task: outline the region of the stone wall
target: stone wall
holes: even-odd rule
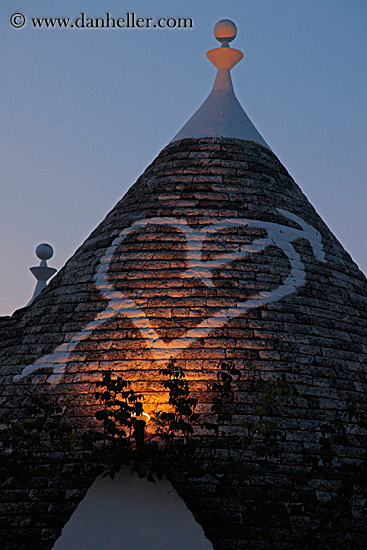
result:
[[[312,444],[321,419],[331,419],[349,395],[364,399],[366,388],[367,281],[274,155],[260,145],[239,140],[187,139],[168,145],[30,307],[4,326],[1,353],[1,406],[15,416],[21,415],[31,394],[47,393],[56,397],[75,426],[83,430],[92,415],[92,392],[102,369],[110,368],[132,382],[134,390],[144,393],[144,408],[149,414],[168,399],[161,391],[159,369],[171,356],[183,367],[205,415],[208,408],[205,387],[214,377],[220,360],[233,360],[244,376],[237,384],[232,410],[235,418],[229,436],[234,441],[242,431],[242,422],[257,400],[256,381],[282,375],[298,390],[293,409],[283,421],[288,443],[284,452],[286,469],[297,463],[306,446]],[[34,477],[18,485],[14,478],[8,480],[2,490],[4,532],[1,536],[3,550],[27,550],[51,548],[61,529],[94,478],[90,470],[79,476],[68,466],[50,481],[47,477],[47,460],[42,472],[34,472]],[[216,549],[244,549],[250,537],[243,510],[215,497],[212,484],[203,482],[180,490]]]

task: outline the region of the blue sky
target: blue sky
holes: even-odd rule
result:
[[[245,58],[233,71],[232,75],[237,96],[250,118],[330,228],[363,271],[367,273],[366,100],[367,45],[366,41],[367,5],[364,0],[254,0],[147,1],[88,0],[56,1],[2,0],[0,8],[0,57],[2,81],[0,156],[2,170],[0,216],[0,254],[1,262],[0,315],[10,314],[27,303],[33,292],[35,280],[28,268],[38,264],[34,251],[39,242],[49,242],[56,250],[49,265],[60,268],[188,119],[209,93],[215,76],[215,69],[205,57],[206,50],[217,46],[212,30],[216,20],[232,18],[238,26],[238,36],[233,45],[244,52]],[[194,29],[33,29],[30,17],[78,17],[82,11],[89,17],[101,17],[108,11],[114,18],[123,17],[127,10],[143,17],[192,17]],[[29,21],[21,30],[12,28],[8,19],[13,12],[23,13]]]

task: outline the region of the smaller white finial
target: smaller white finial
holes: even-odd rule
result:
[[[48,245],[50,244],[43,243],[39,245],[38,245],[36,249],[36,254],[38,258],[42,260],[46,260],[50,259],[53,255],[54,252],[52,246]]]
[[[36,247],[36,253],[37,257],[41,260],[40,265],[36,267],[31,267],[30,270],[37,280],[37,283],[32,297],[30,301],[27,305],[28,307],[46,286],[47,280],[56,273],[57,269],[49,267],[48,266],[46,261],[52,257],[54,252],[52,246],[46,243],[42,243]]]
[[[237,34],[237,28],[234,22],[228,19],[224,19],[217,22],[214,28],[214,35],[217,40],[222,43],[222,47],[229,47],[229,42],[234,40]]]

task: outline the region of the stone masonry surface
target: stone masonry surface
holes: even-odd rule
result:
[[[234,139],[187,139],[168,145],[32,304],[0,322],[0,355],[1,365],[0,406],[15,418],[21,416],[32,395],[43,393],[54,395],[67,410],[68,419],[80,430],[89,428],[93,410],[92,392],[102,369],[109,368],[131,381],[135,390],[144,394],[144,408],[149,413],[168,399],[160,390],[158,370],[172,353],[183,368],[204,414],[209,410],[204,388],[214,379],[219,360],[231,360],[243,373],[231,405],[234,421],[228,432],[229,443],[240,435],[242,422],[257,400],[256,381],[282,375],[297,389],[296,405],[283,421],[288,433],[284,451],[289,467],[298,463],[306,445],[312,445],[320,419],[330,419],[349,395],[362,399],[366,394],[367,283],[364,277],[272,152],[258,144]],[[53,479],[47,477],[47,459],[30,480],[9,479],[1,489],[1,550],[51,550],[63,527],[94,479],[88,468],[76,475],[67,464]],[[212,486],[204,481],[180,490],[183,497],[217,550],[251,548],[243,510],[214,495]],[[291,233],[293,240],[268,241],[270,227],[285,227],[283,236]],[[352,524],[356,534],[356,548],[362,548],[363,524]],[[317,234],[321,237],[318,257],[315,246]],[[285,284],[286,290],[277,299],[273,298]],[[311,228],[303,233],[299,220]],[[235,220],[251,220],[257,223],[239,223]],[[26,367],[34,368],[21,378]],[[204,329],[210,318],[212,325]]]

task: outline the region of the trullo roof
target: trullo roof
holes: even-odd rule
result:
[[[186,372],[192,390],[198,398],[200,411],[208,411],[207,384],[215,380],[219,361],[233,361],[242,372],[230,408],[234,421],[227,427],[221,455],[226,462],[237,447],[244,421],[258,399],[259,381],[282,375],[298,392],[281,420],[285,435],[279,460],[285,472],[298,463],[305,449],[313,445],[321,419],[331,418],[348,396],[366,395],[367,281],[246,116],[233,93],[228,68],[221,66],[212,92],[204,104],[148,168],[32,304],[1,322],[1,407],[14,418],[21,417],[32,395],[45,394],[55,396],[70,421],[82,431],[92,414],[93,388],[103,369],[111,369],[131,381],[135,390],[144,394],[144,407],[150,414],[165,398],[161,390],[159,369],[172,356]],[[94,478],[74,457],[51,477],[47,466],[55,461],[51,447],[28,479],[13,472],[3,483],[2,550],[51,549],[74,509],[78,506]],[[259,533],[248,525],[245,505],[216,494],[213,479],[203,478],[178,489],[216,549],[264,548]],[[361,524],[357,514],[353,524],[354,548],[362,547]],[[255,475],[247,479],[247,484],[255,493],[260,479]],[[202,438],[203,450],[210,444],[210,437]],[[224,47],[224,60],[232,49]]]

